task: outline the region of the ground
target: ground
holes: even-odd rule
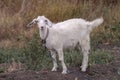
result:
[[[59,71],[55,72],[51,72],[50,69],[45,69],[40,71],[26,70],[16,71],[8,73],[0,73],[0,80],[120,80],[120,44],[102,44],[104,45],[99,45],[99,48],[104,48],[106,50],[110,51],[113,55],[115,58],[115,60],[108,64],[101,64],[93,65],[87,69],[87,72],[81,72],[79,69],[79,67],[69,68],[70,72],[69,74],[65,75],[61,74],[61,68]]]

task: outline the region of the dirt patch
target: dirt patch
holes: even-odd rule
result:
[[[0,76],[0,80],[119,80],[120,78],[120,73],[119,75],[120,71],[119,73],[120,62],[115,62],[117,63],[112,63],[108,65],[96,65],[90,68],[89,69],[86,73],[81,72],[79,69],[80,68],[76,68],[68,69],[72,72],[66,75],[62,75],[61,72],[62,71],[55,72],[51,72],[50,70],[34,71],[30,70],[24,71],[19,71],[8,73],[1,73]]]
[[[92,66],[88,68],[87,72],[84,73],[79,70],[79,67],[69,68],[70,72],[70,73],[66,75],[62,75],[61,72],[61,70],[60,70],[56,72],[51,72],[50,69],[43,70],[39,71],[25,70],[18,71],[7,73],[0,73],[0,80],[120,80],[120,45],[116,44],[118,45],[112,45],[106,44],[108,45],[104,44],[106,45],[100,45],[99,48],[103,48],[109,51],[115,56],[115,60],[112,62],[108,64],[104,64],[98,65],[99,64],[95,65],[92,65]]]

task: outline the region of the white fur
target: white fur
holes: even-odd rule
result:
[[[49,32],[47,39],[46,37],[46,44],[45,44],[47,48],[51,51],[51,55],[53,59],[53,66],[54,64],[52,71],[57,71],[57,67],[58,67],[56,59],[56,52],[58,53],[59,59],[61,62],[63,69],[62,73],[65,74],[67,73],[67,68],[64,62],[64,58],[63,49],[69,49],[73,48],[77,46],[82,48],[83,58],[81,69],[82,71],[86,71],[86,69],[88,65],[88,56],[90,48],[90,33],[94,28],[99,26],[103,21],[103,18],[99,18],[95,20],[91,21],[87,21],[83,19],[77,18],[75,19],[71,19],[61,22],[54,24],[48,19],[47,20],[51,22],[50,24],[46,23],[45,23],[43,19],[39,19],[38,24],[39,29],[40,31],[40,35],[41,39],[45,39],[45,37],[47,34],[47,30],[48,28]],[[44,26],[44,29],[41,29],[41,26]],[[52,26],[52,27],[49,26],[53,25]]]

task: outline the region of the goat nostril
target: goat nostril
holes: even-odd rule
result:
[[[42,31],[44,27],[42,25],[41,27]]]

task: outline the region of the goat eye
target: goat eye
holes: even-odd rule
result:
[[[49,21],[45,20],[45,24],[48,24],[48,22]]]

